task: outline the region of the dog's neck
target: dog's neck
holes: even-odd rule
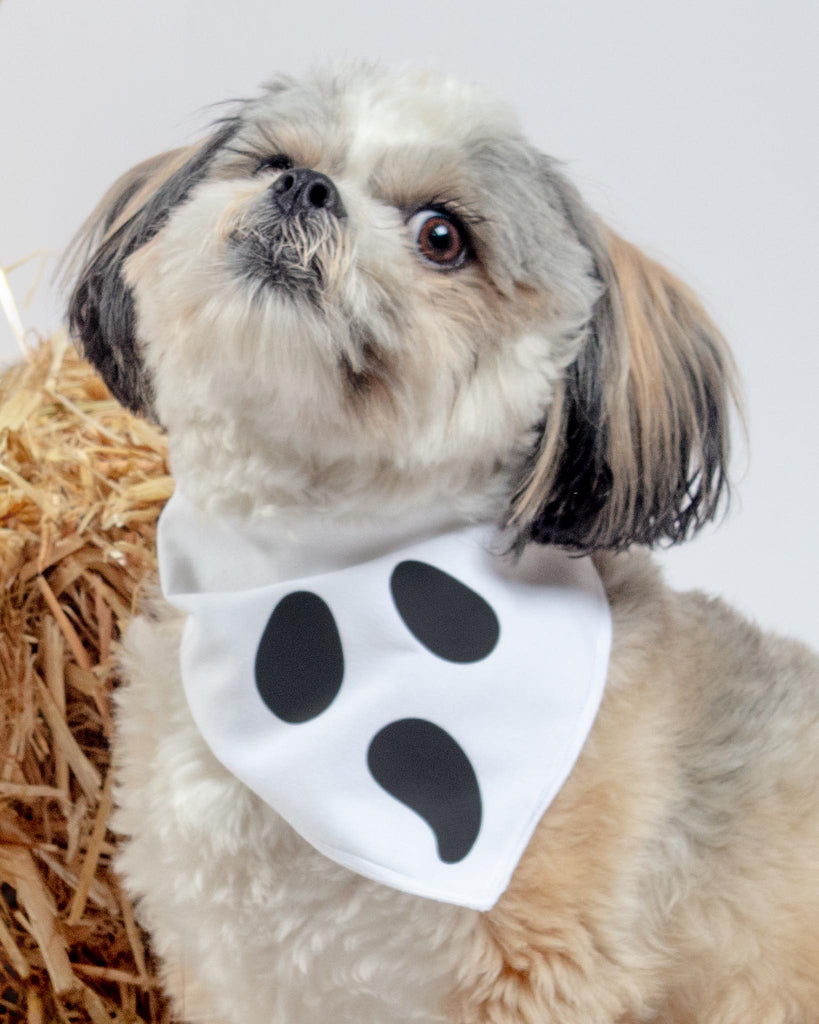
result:
[[[220,536],[242,537],[241,547],[257,552],[268,566],[280,566],[282,579],[335,569],[432,535],[472,524],[502,521],[509,491],[508,473],[499,470],[477,473],[468,469],[429,467],[426,473],[365,474],[360,467],[324,474],[319,486],[296,473],[292,466],[252,466],[240,461],[232,464],[216,450],[209,465],[204,458],[189,459],[171,446],[171,465],[185,519],[198,522],[210,545],[218,546]],[[208,560],[221,561],[216,552]]]
[[[354,514],[305,508],[284,510],[267,508],[238,516],[208,507],[190,497],[185,487],[179,485],[163,516],[165,533],[185,538],[185,546],[193,553],[198,553],[191,568],[193,589],[205,591],[260,586],[279,580],[298,578],[348,567],[424,539],[474,523],[477,518],[464,515],[453,503],[400,510],[371,507]]]
[[[189,500],[209,516],[273,519],[297,539],[306,524],[320,523],[316,533],[344,522],[361,529],[390,531],[395,523],[424,521],[426,517],[459,523],[502,521],[520,469],[521,453],[514,453],[506,460],[479,453],[437,462],[408,457],[399,463],[358,451],[330,457],[316,439],[313,451],[300,451],[289,445],[254,446],[249,450],[206,424],[200,429],[168,431],[172,475]]]

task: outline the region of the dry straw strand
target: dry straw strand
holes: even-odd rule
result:
[[[111,692],[119,683],[116,674],[117,641],[138,603],[143,581],[155,571],[155,522],[173,486],[168,470],[164,437],[158,428],[123,411],[62,334],[56,334],[0,376],[0,980],[0,1018],[6,1024],[112,1024],[172,1024],[171,1012],[158,984],[156,962],[111,865],[118,838],[108,828],[111,803],[110,742],[112,738]]]

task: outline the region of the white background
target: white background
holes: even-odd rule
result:
[[[325,58],[368,57],[393,65],[430,65],[489,85],[518,107],[526,132],[546,151],[561,158],[585,195],[616,228],[670,265],[697,289],[733,344],[744,383],[751,454],[735,430],[734,501],[728,520],[691,543],[662,556],[672,582],[722,594],[759,621],[817,644],[819,453],[815,423],[819,403],[817,211],[819,172],[817,73],[818,6],[814,0],[559,0],[455,0],[367,0],[341,5],[324,0],[144,0],[0,0],[0,264],[7,266],[38,250],[57,254],[115,175],[149,154],[193,139],[210,116],[207,103],[251,94],[275,70],[297,71]],[[45,331],[59,320],[60,304],[48,279],[55,261],[51,255],[33,302],[22,310],[25,326]],[[21,303],[35,276],[38,259],[9,274]],[[13,358],[17,345],[0,315],[0,360]]]

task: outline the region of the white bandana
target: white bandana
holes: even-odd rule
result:
[[[158,540],[160,575],[166,599],[188,614],[181,649],[182,681],[194,720],[217,759],[325,856],[369,878],[414,894],[486,911],[502,895],[538,821],[570,773],[592,725],[603,693],[611,639],[610,612],[599,578],[590,558],[574,558],[554,548],[529,545],[517,561],[491,553],[492,531],[486,527],[463,528],[379,550],[350,564],[310,565],[294,579],[281,539],[276,549],[260,541],[259,523],[206,519],[177,492],[161,514]]]

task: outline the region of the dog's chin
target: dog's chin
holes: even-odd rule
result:
[[[266,238],[262,235],[254,235],[249,237],[232,240],[232,261],[235,274],[257,288],[264,295],[268,289],[283,297],[307,299],[313,305],[317,304],[323,283],[321,262],[316,255],[306,255],[303,251],[276,238]]]
[[[253,206],[235,226],[229,237],[229,250],[234,273],[253,284],[264,293],[270,289],[285,297],[306,298],[314,305],[319,303],[321,293],[327,284],[329,268],[339,264],[339,249],[344,247],[338,224],[331,218],[324,216],[281,218],[264,209]]]

